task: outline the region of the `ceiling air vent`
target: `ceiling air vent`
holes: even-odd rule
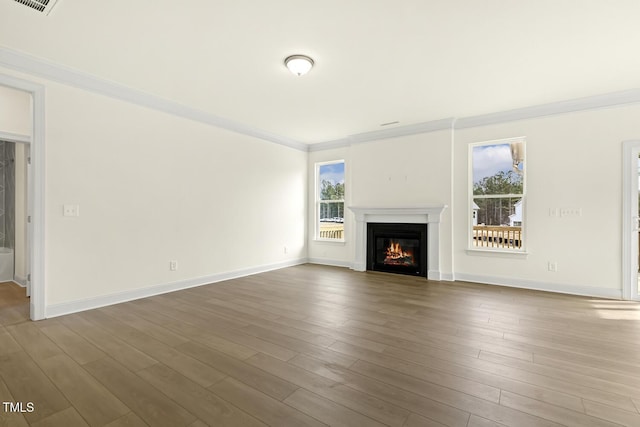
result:
[[[58,0],[13,0],[47,15],[51,12],[51,10],[54,6]]]

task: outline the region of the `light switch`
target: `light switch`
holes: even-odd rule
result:
[[[78,217],[79,215],[79,205],[64,205],[63,208],[63,215],[67,217]]]

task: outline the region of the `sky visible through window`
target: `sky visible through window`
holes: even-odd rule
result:
[[[501,171],[506,173],[512,170],[513,162],[509,144],[498,144],[494,145],[487,145],[477,146],[473,148],[473,183],[475,184],[482,180],[483,178],[493,176]]]
[[[333,184],[344,183],[344,162],[336,163],[320,165],[319,170],[319,181],[321,182],[325,180],[329,181]]]

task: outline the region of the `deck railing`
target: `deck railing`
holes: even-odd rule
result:
[[[508,226],[473,226],[473,246],[480,247],[502,248],[511,249],[522,249],[522,227]]]
[[[331,229],[327,230],[320,230],[320,238],[335,239],[342,239],[343,237],[343,230],[341,229]]]

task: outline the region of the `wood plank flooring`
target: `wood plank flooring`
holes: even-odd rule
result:
[[[23,288],[12,282],[0,282],[0,326],[5,326],[23,322],[29,319],[29,300],[26,296],[26,290]]]
[[[28,302],[22,288],[0,283],[0,402],[33,402],[34,412],[10,412],[0,406],[0,426],[324,426],[378,426],[407,427],[430,426],[474,427],[593,426],[640,426],[640,303],[579,297],[467,283],[430,282],[420,278],[374,273],[357,273],[343,268],[303,265],[38,322],[28,321]]]

